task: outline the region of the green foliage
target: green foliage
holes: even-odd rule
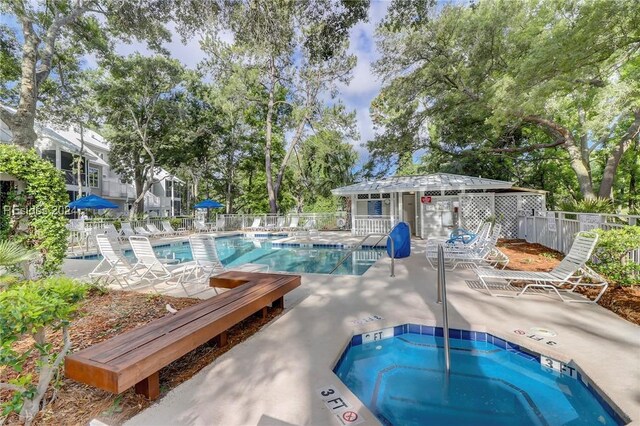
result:
[[[28,249],[21,245],[11,241],[6,240],[4,241],[0,240],[0,267],[5,266],[11,266],[34,259],[37,255],[37,252]]]
[[[372,175],[404,170],[407,164],[402,161],[425,149],[431,168],[443,167],[450,172],[511,180],[515,175],[520,184],[550,190],[556,198],[594,198],[598,185],[600,197],[609,197],[614,180],[613,195],[623,199],[635,188],[635,178],[620,180],[618,176],[633,175],[631,161],[638,156],[623,156],[631,148],[640,123],[640,84],[637,78],[640,58],[637,49],[640,21],[635,2],[631,0],[573,2],[484,0],[479,2],[439,2],[428,0],[398,0],[390,5],[386,18],[378,28],[378,47],[383,56],[373,67],[387,83],[372,104],[372,119],[383,131],[367,143],[372,160],[367,167]],[[606,40],[620,40],[615,45]]]
[[[69,201],[62,175],[51,163],[40,158],[34,150],[22,151],[13,146],[0,144],[0,172],[9,174],[26,183],[24,197],[16,199],[17,215],[13,215],[12,220],[20,222],[20,226],[13,226],[6,236],[26,247],[38,250],[42,254],[41,273],[48,274],[57,271],[63,260],[67,246],[68,231],[66,225],[68,221],[64,215],[66,205]],[[23,225],[27,228],[21,229]]]
[[[610,214],[615,213],[615,209],[612,200],[603,198],[595,198],[591,199],[584,199],[577,201],[566,202],[560,204],[560,210],[570,212],[593,213],[608,213]]]
[[[640,264],[634,262],[627,257],[631,251],[640,248],[640,227],[636,226],[624,226],[624,227],[608,230],[599,229],[594,231],[600,236],[594,253],[596,261],[591,264],[593,269],[605,276],[611,283],[622,285],[637,285],[640,280]]]
[[[76,309],[78,303],[84,296],[87,290],[86,286],[64,277],[50,277],[39,281],[17,284],[0,293],[0,366],[7,367],[19,374],[8,383],[16,387],[12,399],[3,406],[3,415],[21,410],[26,402],[38,397],[33,375],[24,371],[26,361],[35,350],[40,360],[35,364],[38,375],[46,370],[47,374],[37,380],[45,380],[49,383],[51,370],[59,366],[65,353],[56,353],[51,343],[45,338],[45,328],[58,329],[67,327]],[[14,344],[26,336],[31,336],[34,340],[33,345],[21,351],[17,350]]]

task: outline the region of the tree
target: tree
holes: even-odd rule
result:
[[[0,33],[0,73],[2,77],[0,89],[1,100],[16,106],[15,114],[0,107],[0,118],[10,129],[14,143],[24,149],[33,147],[37,136],[34,129],[37,107],[42,93],[55,71],[56,63],[63,58],[68,61],[78,61],[82,53],[93,52],[104,54],[109,52],[110,43],[113,37],[128,41],[133,37],[139,40],[147,40],[152,48],[160,49],[161,43],[170,40],[170,32],[161,25],[175,19],[185,30],[200,26],[211,12],[218,9],[208,1],[198,2],[177,0],[172,2],[145,0],[135,2],[100,0],[54,0],[48,1],[0,0],[0,14],[7,15],[16,25],[2,25]],[[74,54],[65,57],[70,51]]]
[[[319,120],[323,110],[322,94],[333,92],[338,81],[347,82],[356,59],[346,53],[346,41],[349,28],[367,15],[368,2],[286,1],[276,4],[269,1],[254,1],[231,1],[220,15],[220,19],[209,33],[204,45],[211,58],[209,63],[217,72],[236,75],[245,98],[265,109],[265,115],[262,124],[264,131],[264,156],[267,191],[270,211],[275,214],[278,210],[278,198],[288,163],[296,147],[308,134],[309,129],[315,121]],[[226,44],[219,37],[218,29],[222,27],[231,30],[234,35],[234,44]],[[279,144],[287,149],[283,159],[274,158]],[[280,140],[278,132],[283,135],[291,133],[288,141]]]
[[[594,158],[599,151],[610,153],[601,174],[600,193],[608,197],[622,156],[637,136],[640,125],[638,80],[632,77],[640,43],[639,14],[632,1],[548,2],[510,2],[491,0],[469,5],[454,4],[439,6],[430,1],[408,0],[395,2],[379,30],[380,48],[384,55],[374,68],[389,82],[373,104],[375,121],[386,131],[368,145],[376,158],[423,149],[441,149],[456,155],[496,155],[523,158],[534,152],[550,149],[563,151],[579,185],[582,197],[595,198],[597,181],[592,169]]]
[[[144,197],[154,183],[160,181],[156,178],[165,148],[177,126],[175,121],[180,119],[178,100],[180,86],[184,80],[184,70],[178,61],[161,56],[145,57],[137,54],[124,58],[116,57],[107,65],[108,69],[103,69],[104,77],[97,83],[96,90],[99,104],[105,116],[105,137],[111,144],[110,160],[113,170],[135,183],[136,197],[129,212],[132,220],[137,213],[144,211]]]

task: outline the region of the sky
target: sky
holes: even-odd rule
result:
[[[357,64],[353,72],[353,77],[349,85],[340,85],[338,97],[345,105],[349,111],[355,111],[360,139],[351,141],[359,157],[356,169],[360,168],[368,158],[368,153],[363,144],[374,137],[373,123],[370,118],[369,109],[371,102],[377,95],[381,89],[382,83],[372,71],[371,66],[379,57],[374,38],[375,29],[378,23],[384,18],[389,2],[385,0],[371,0],[367,22],[361,22],[352,28],[350,32],[350,46],[349,51],[357,57]],[[190,68],[194,68],[206,57],[200,48],[200,38],[194,37],[183,45],[179,37],[174,31],[173,42],[164,45],[173,58],[177,59]],[[130,44],[122,44],[117,47],[117,53],[127,55],[137,51],[144,54],[149,52],[143,43],[134,43]],[[87,62],[93,62],[89,58]]]

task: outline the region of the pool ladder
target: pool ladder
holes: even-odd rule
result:
[[[437,303],[442,304],[443,314],[443,332],[445,355],[445,372],[448,377],[450,370],[450,353],[449,330],[447,304],[445,268],[445,263],[444,250],[442,244],[439,244],[438,249],[437,287]]]
[[[390,232],[384,234],[378,233],[374,233],[368,234],[357,244],[350,249],[339,261],[336,265],[329,273],[330,274],[336,271],[343,262],[354,252],[360,247],[361,247],[368,238],[378,236],[380,237],[372,247],[376,247],[379,242],[384,238],[390,236]],[[394,240],[391,238],[388,239],[391,241],[391,250],[392,255],[391,257],[390,274],[391,278],[395,276],[394,269],[394,261],[395,251]]]

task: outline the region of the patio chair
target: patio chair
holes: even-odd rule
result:
[[[136,234],[131,225],[129,222],[122,222],[121,225],[121,234],[124,238],[128,238],[132,236],[137,235]]]
[[[154,284],[163,281],[170,283],[172,279],[175,280],[174,285],[181,285],[186,294],[189,294],[183,283],[195,274],[197,267],[196,262],[187,262],[175,265],[171,265],[164,263],[158,259],[148,238],[144,236],[133,236],[128,239],[138,263],[133,266],[133,270],[139,275],[141,279],[147,279],[157,293],[159,293]]]
[[[186,228],[178,228],[178,230],[175,230],[172,226],[170,222],[166,220],[165,220],[161,222],[165,234],[170,235],[177,235],[182,234],[186,232]]]
[[[166,232],[162,231],[156,227],[153,223],[147,223],[146,227],[151,234],[156,237],[161,237],[166,235]]]
[[[316,236],[318,236],[318,231],[317,229],[316,220],[312,218],[307,220],[307,221],[302,228],[302,230],[296,231],[293,236],[306,236],[310,238],[312,238]]]
[[[264,229],[261,225],[262,218],[260,217],[255,217],[252,224],[250,227],[246,228],[247,230],[256,231],[260,231]]]
[[[265,230],[270,231],[280,231],[284,228],[285,218],[284,216],[280,216],[282,217],[278,217],[277,222],[274,224],[268,224],[265,226]]]
[[[200,278],[208,288],[210,277],[229,270],[260,271],[267,272],[270,270],[268,265],[248,263],[234,268],[228,268],[223,265],[219,258],[214,236],[208,235],[192,235],[189,239],[193,259],[197,267],[196,276],[201,274]],[[216,294],[219,292],[214,288]]]
[[[154,235],[142,226],[136,226],[134,228],[136,235],[141,236],[149,237],[153,237]]]
[[[466,246],[455,245],[451,246],[444,245],[445,262],[450,265],[447,269],[452,270],[461,265],[465,264],[474,267],[481,265],[485,265],[496,266],[501,264],[503,269],[508,264],[509,258],[496,247],[497,242],[501,231],[501,224],[495,224],[489,236],[477,241],[474,245]],[[437,247],[432,244],[427,246],[426,253],[426,257],[431,266],[435,269],[437,266]]]
[[[488,268],[477,268],[476,273],[482,284],[489,294],[493,296],[514,297],[520,296],[530,289],[535,288],[545,289],[554,292],[563,302],[586,303],[597,303],[608,287],[608,282],[585,264],[590,258],[597,243],[598,238],[597,234],[586,232],[580,232],[576,236],[569,252],[557,267],[548,272],[537,272],[502,270],[496,270]],[[493,293],[487,283],[491,278],[507,282],[507,287],[520,290],[509,285],[514,281],[530,282],[516,294],[501,294]],[[579,300],[563,297],[560,292],[573,293],[577,287],[602,287],[601,291],[594,300]],[[583,282],[584,278],[589,278],[593,282]],[[571,288],[562,288],[567,285]]]
[[[131,284],[145,281],[143,278],[138,276],[129,262],[124,256],[121,251],[114,248],[112,242],[106,234],[95,235],[97,246],[102,258],[99,264],[89,273],[89,277],[96,280],[96,284],[102,280],[108,283],[115,280],[122,288],[132,290]]]
[[[299,228],[299,219],[301,219],[297,216],[293,216],[295,217],[292,217],[289,226],[283,226],[282,230],[293,231],[298,230]]]
[[[122,237],[120,233],[115,227],[113,224],[105,224],[103,230],[104,228],[104,234],[108,236],[109,238],[110,239],[116,241],[121,242]]]
[[[196,231],[197,232],[210,232],[211,230],[209,226],[204,223],[204,221],[202,221],[194,220],[193,224]]]

